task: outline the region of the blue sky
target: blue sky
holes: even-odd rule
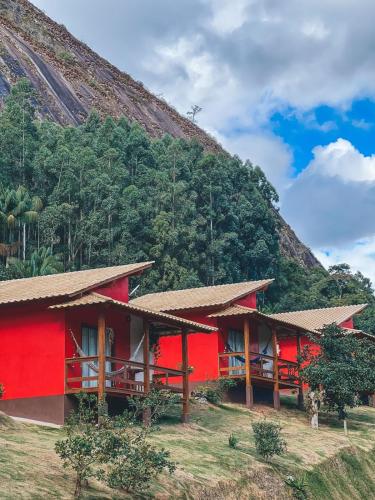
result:
[[[273,133],[281,137],[285,143],[290,145],[294,155],[293,168],[295,175],[304,170],[313,158],[312,150],[317,145],[326,145],[337,140],[341,137],[345,137],[349,141],[366,156],[375,153],[374,131],[375,119],[375,102],[368,98],[353,100],[349,110],[342,110],[326,105],[318,106],[301,115],[297,109],[290,108],[273,114],[270,118],[270,126]]]
[[[283,2],[272,0],[109,0],[32,0],[35,4],[106,58],[174,106],[184,115],[195,103],[203,108],[198,117],[199,125],[215,136],[230,152],[261,166],[280,193],[280,211],[303,241],[310,246],[326,266],[343,261],[375,280],[375,143],[373,139],[375,128],[375,31],[373,27],[375,4],[372,0],[290,0]]]

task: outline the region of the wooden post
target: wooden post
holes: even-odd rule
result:
[[[246,405],[249,409],[253,408],[254,403],[253,400],[253,388],[251,382],[251,375],[250,352],[250,322],[248,318],[245,318],[244,323],[244,338],[245,360],[245,371],[246,393]]]
[[[106,334],[105,315],[101,312],[98,318],[98,333],[97,331],[98,339],[97,343],[98,345],[98,398],[99,402],[103,402],[105,395],[105,381],[106,383],[105,376],[105,338]]]
[[[298,372],[299,378],[298,399],[298,408],[303,409],[304,407],[303,384],[302,386],[302,384],[299,372],[300,370],[300,363],[298,360]],[[296,332],[297,346],[297,353],[298,359],[301,355],[301,336],[297,333]]]
[[[148,321],[143,320],[143,331],[144,335],[143,342],[143,351],[144,375],[143,379],[144,387],[144,394],[147,395],[150,391],[150,341],[149,330],[150,330]],[[146,408],[143,412],[143,423],[148,426],[150,425],[151,413],[151,408]]]
[[[272,334],[273,356],[273,364],[274,384],[273,399],[274,403],[274,407],[276,410],[280,410],[280,403],[279,380],[279,374],[278,357],[277,340],[277,336],[276,329],[272,327]]]
[[[182,360],[183,382],[183,398],[182,423],[189,423],[189,400],[190,396],[189,385],[189,376],[188,353],[188,332],[185,330],[183,330],[181,336],[182,334]]]

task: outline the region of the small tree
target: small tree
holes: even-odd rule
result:
[[[72,413],[65,426],[67,438],[56,443],[55,449],[63,462],[63,466],[71,468],[76,474],[74,498],[80,498],[84,481],[92,477],[104,482],[111,488],[119,488],[128,491],[145,491],[150,485],[151,480],[164,470],[172,473],[175,469],[175,464],[169,460],[169,452],[155,447],[150,444],[148,439],[150,432],[156,428],[152,425],[176,402],[176,396],[166,391],[152,391],[146,398],[130,398],[130,409],[119,416],[111,418],[103,411],[104,405],[98,407],[96,397],[84,394],[79,396],[78,410]],[[147,425],[141,425],[140,417],[145,410],[148,410],[149,419]]]
[[[252,424],[255,440],[256,449],[258,454],[268,462],[274,455],[281,455],[285,453],[287,449],[285,440],[281,436],[281,426],[278,424],[264,420],[264,421],[257,422]]]
[[[196,123],[196,117],[202,110],[202,108],[201,107],[197,105],[193,105],[192,107],[191,105],[191,110],[187,112],[187,115],[192,122],[195,123]]]
[[[337,412],[339,419],[344,421],[345,433],[347,428],[347,407],[352,408],[359,405],[361,393],[375,393],[375,343],[363,338],[359,338],[354,333],[346,331],[333,324],[324,327],[319,336],[311,336],[312,340],[319,348],[305,348],[302,357],[304,367],[301,371],[302,380],[309,385],[311,391],[317,391],[323,389],[321,396],[329,411]]]
[[[64,468],[72,468],[76,475],[75,485],[74,498],[80,498],[83,483],[97,474],[94,466],[97,461],[100,448],[100,434],[96,425],[97,418],[96,397],[93,395],[81,394],[78,397],[78,409],[70,415],[64,427],[67,435],[66,439],[57,441],[55,445],[55,450],[62,460]]]

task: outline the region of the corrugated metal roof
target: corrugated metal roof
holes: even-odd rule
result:
[[[223,285],[196,288],[174,291],[148,294],[132,300],[132,304],[143,306],[153,310],[164,311],[175,311],[208,307],[225,306],[232,302],[249,294],[265,288],[274,280],[269,279],[268,280],[252,281]]]
[[[51,306],[50,309],[60,309],[69,308],[99,304],[111,304],[122,308],[129,312],[129,313],[138,314],[145,317],[175,326],[192,329],[192,331],[210,333],[217,331],[217,328],[195,322],[166,313],[157,311],[153,311],[140,306],[116,300],[106,296],[93,292],[68,302]]]
[[[312,332],[320,331],[325,326],[334,323],[339,325],[349,319],[354,315],[362,311],[368,304],[360,304],[358,305],[340,306],[328,308],[313,309],[300,311],[271,314],[270,317],[279,320],[285,321],[296,326]]]
[[[66,296],[73,296],[79,293],[98,287],[116,279],[139,272],[150,267],[154,263],[150,262],[144,262],[142,263],[130,264],[126,265],[72,272],[44,276],[5,281],[0,282],[0,304],[6,304],[15,303]]]

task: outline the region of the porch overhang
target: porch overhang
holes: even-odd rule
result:
[[[290,330],[293,335],[302,335],[310,331],[295,325],[295,324],[273,318],[266,314],[262,313],[256,309],[250,308],[243,306],[234,304],[228,307],[212,314],[208,317],[217,319],[224,318],[251,318],[256,319],[262,321],[267,324],[272,328],[282,328],[286,330]]]
[[[89,306],[97,305],[110,306],[116,307],[135,315],[144,318],[149,321],[158,323],[167,326],[172,333],[174,328],[191,333],[212,333],[217,331],[217,328],[182,318],[166,313],[152,310],[139,306],[116,300],[95,292],[91,292],[76,299],[56,305],[49,306],[49,309],[65,309]]]

